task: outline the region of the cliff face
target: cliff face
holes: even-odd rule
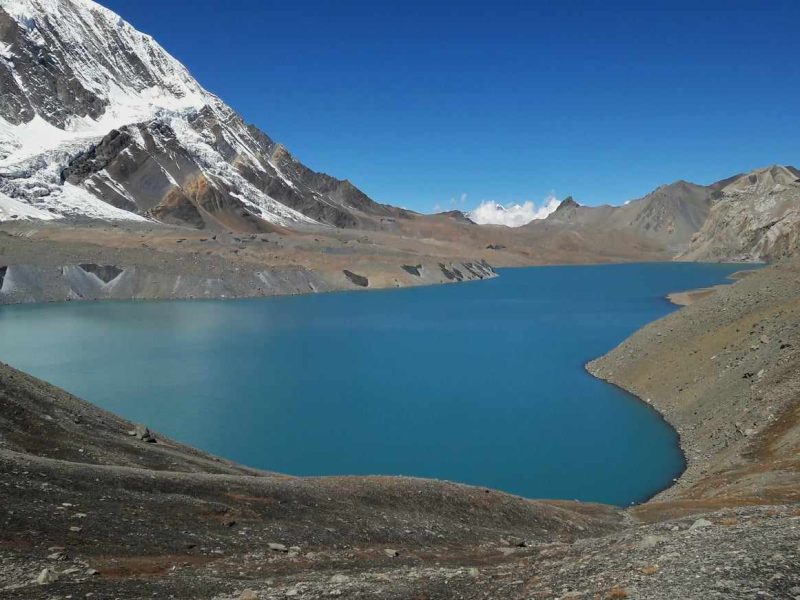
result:
[[[683,260],[706,261],[734,260],[747,261],[773,261],[796,254],[800,245],[800,178],[797,171],[791,167],[775,166],[755,171],[726,181],[719,188],[720,195],[699,232],[692,238],[690,246],[679,258]]]

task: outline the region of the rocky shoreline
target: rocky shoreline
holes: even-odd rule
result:
[[[797,501],[800,493],[793,493],[786,481],[800,480],[796,471],[772,472],[777,456],[759,457],[759,445],[775,445],[777,435],[784,451],[776,453],[791,460],[797,437],[793,413],[794,392],[800,384],[792,369],[797,362],[798,337],[795,300],[798,287],[796,261],[786,261],[754,273],[733,285],[717,287],[713,295],[698,299],[688,306],[644,327],[608,354],[589,363],[586,368],[596,376],[628,390],[658,410],[679,434],[689,466],[676,484],[656,496],[657,500],[684,498],[748,498],[750,494],[746,482],[734,480],[732,476],[753,477],[758,473],[758,498]],[[766,463],[759,463],[759,458],[769,458]]]
[[[121,598],[162,597],[231,599],[344,598],[795,598],[800,596],[800,423],[798,403],[800,349],[800,263],[787,261],[761,270],[641,329],[611,352],[586,366],[592,373],[645,399],[679,432],[688,467],[677,483],[645,503],[626,509],[573,502],[532,501],[481,488],[420,479],[360,477],[299,478],[251,470],[178,444],[155,431],[136,436],[136,426],[5,365],[0,365],[0,501],[0,594],[16,598],[116,597]]]

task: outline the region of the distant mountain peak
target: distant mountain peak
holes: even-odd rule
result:
[[[571,208],[577,208],[581,206],[574,198],[570,195],[561,202],[557,208],[556,212],[565,210]]]

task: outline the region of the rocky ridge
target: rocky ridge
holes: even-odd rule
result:
[[[794,167],[772,166],[745,174],[727,181],[720,188],[721,198],[715,203],[702,227],[692,238],[688,249],[679,256],[680,260],[709,261],[734,260],[739,261],[773,261],[796,254],[800,245],[800,176]]]
[[[218,227],[247,231],[264,231],[273,226],[333,225],[339,227],[379,227],[383,219],[403,217],[407,212],[375,203],[350,183],[307,169],[287,151],[206,90],[151,37],[140,32],[111,11],[90,0],[5,0],[0,7],[0,81],[4,87],[0,107],[0,219],[45,219],[156,220],[195,228]]]

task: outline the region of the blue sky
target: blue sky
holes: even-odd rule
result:
[[[454,204],[466,210],[487,199],[508,203],[572,195],[585,204],[621,203],[679,178],[705,183],[771,163],[800,164],[800,2],[695,1],[691,2],[464,1],[300,0],[101,0],[184,62],[203,85],[221,97],[311,167],[354,182],[376,200],[427,212]]]

